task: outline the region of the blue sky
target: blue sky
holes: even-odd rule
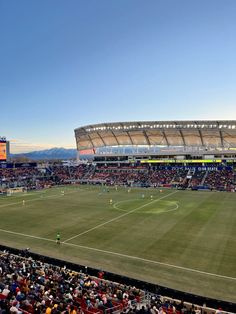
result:
[[[87,124],[104,122],[142,120],[236,119],[236,0],[69,0],[42,0],[38,1],[26,0],[0,0],[0,135],[5,135],[11,142],[11,151],[27,151],[52,147],[75,147],[74,128]]]

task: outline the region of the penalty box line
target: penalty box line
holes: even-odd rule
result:
[[[125,213],[111,219],[98,225],[93,227],[67,239],[63,242],[61,243],[66,243],[72,240],[90,232],[103,226],[110,223],[115,221],[128,215],[151,204],[159,201],[167,197],[176,193],[178,192],[176,191],[174,191],[164,196],[152,201],[147,203],[143,205],[133,209]]]
[[[101,249],[70,243],[64,243],[64,245],[71,246],[75,248],[79,248],[83,249],[97,252],[105,254],[112,255],[129,259],[136,260],[147,263],[150,263],[170,268],[174,268],[180,270],[196,273],[200,274],[219,278],[223,279],[236,281],[236,278],[234,277],[207,272],[195,269],[185,267],[171,264],[143,258],[135,256],[125,254]],[[0,232],[3,232],[15,235],[41,240],[55,243],[55,240],[54,240],[47,238],[30,235],[22,233],[15,232],[3,229],[0,229]]]
[[[68,192],[64,195],[60,195],[56,194],[45,196],[39,198],[29,199],[28,198],[25,202],[26,206],[28,203],[40,200],[41,201],[48,198],[56,198],[65,197],[63,196],[70,194],[78,192],[76,191],[70,191]],[[0,204],[0,207],[6,207],[15,205],[19,205],[22,204],[22,200],[20,201],[19,201],[12,203]],[[23,196],[22,197],[23,199]]]

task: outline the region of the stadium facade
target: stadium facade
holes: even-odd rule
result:
[[[78,160],[84,155],[92,155],[94,161],[101,162],[125,162],[146,161],[153,162],[162,160],[166,161],[183,160],[181,161],[194,160],[208,161],[223,160],[236,160],[236,120],[214,120],[200,121],[145,121],[105,123],[89,125],[75,129],[75,135],[78,154]]]

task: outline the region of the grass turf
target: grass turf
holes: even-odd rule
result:
[[[8,197],[0,196],[0,243],[19,248],[29,247],[32,251],[133,277],[177,289],[205,296],[236,302],[236,193],[214,192],[200,192],[165,190],[161,193],[158,189],[132,189],[130,193],[126,188],[110,188],[109,192],[100,187],[86,186],[69,186],[46,190],[39,192],[29,192],[25,194],[18,194]],[[59,230],[61,234],[62,245],[56,245],[56,235]],[[65,192],[64,196],[61,191]]]

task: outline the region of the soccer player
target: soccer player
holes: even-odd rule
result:
[[[23,200],[22,203],[23,207],[25,204],[25,200]]]
[[[59,231],[56,236],[56,243],[59,244],[60,244],[60,237],[61,239]]]
[[[109,202],[110,204],[111,206],[113,202],[113,201],[111,198]]]
[[[153,195],[150,196],[151,200],[153,200]]]

